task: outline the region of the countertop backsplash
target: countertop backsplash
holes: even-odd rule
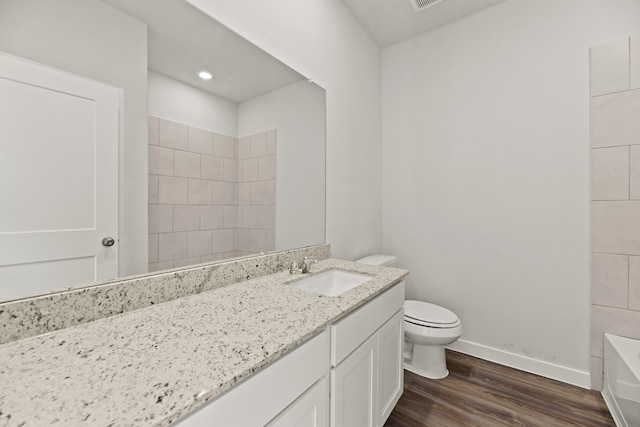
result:
[[[121,279],[91,286],[31,297],[0,303],[0,344],[66,328],[106,317],[131,311],[266,275],[286,269],[292,260],[300,261],[304,256],[318,260],[327,259],[330,255],[330,244],[309,247],[230,260]]]

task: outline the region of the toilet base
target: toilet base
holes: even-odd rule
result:
[[[418,370],[411,366],[410,363],[405,362],[403,366],[405,370],[409,371],[416,374],[428,379],[436,379],[434,380],[446,378],[449,374],[449,372],[446,368],[444,374],[441,373],[435,374],[432,372],[426,372]]]
[[[426,378],[431,379],[441,379],[447,377],[449,373],[446,364],[445,349],[443,345],[427,345],[414,344],[411,360],[404,359],[404,369]]]

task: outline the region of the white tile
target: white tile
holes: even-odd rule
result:
[[[275,205],[262,205],[258,207],[258,228],[263,229],[271,230],[275,229]]]
[[[175,233],[159,233],[159,261],[175,260],[178,259],[187,258],[187,232],[177,232]]]
[[[242,165],[243,163],[242,170],[243,174],[241,182],[248,182],[257,181],[259,178],[259,159],[255,158],[248,159],[242,160]]]
[[[266,201],[265,199],[266,204],[276,204],[276,181],[274,180],[270,180],[266,182]]]
[[[159,119],[159,145],[166,147],[184,150],[188,150],[188,126],[163,119]]]
[[[251,157],[258,157],[263,156],[267,154],[267,132],[263,132],[251,136]]]
[[[629,261],[627,255],[599,254],[594,253],[592,256],[592,304],[623,308],[627,307],[628,284],[629,272]]]
[[[148,253],[149,263],[154,263],[158,262],[158,244],[159,238],[158,234],[149,234],[148,237]]]
[[[148,184],[148,204],[157,204],[159,199],[158,200],[159,192],[158,194],[159,187],[158,189],[159,184],[158,175],[149,175]]]
[[[229,182],[238,182],[238,160],[228,159],[225,158],[223,167],[224,171],[223,176],[223,180]]]
[[[150,145],[158,145],[159,143],[158,136],[159,138],[159,120],[157,117],[149,116],[148,119],[148,137]]]
[[[592,200],[629,200],[629,146],[593,149],[591,151],[591,196]]]
[[[243,206],[238,209],[242,209],[241,224],[241,228],[258,228],[258,206]]]
[[[247,205],[251,204],[251,183],[248,182],[246,183],[243,182],[238,184],[238,200],[237,198],[238,205]]]
[[[267,132],[267,150],[266,154],[276,154],[276,150],[277,146],[276,142],[277,136],[277,131],[275,130],[271,130]]]
[[[188,182],[186,178],[161,176],[159,178],[159,203],[164,204],[187,204],[188,197],[187,196],[187,188]]]
[[[213,186],[213,205],[235,205],[235,188],[234,184],[230,182],[218,181],[213,181],[212,188]]]
[[[233,194],[234,198],[233,205],[238,205],[239,189],[239,183],[235,182],[234,184],[233,182]]]
[[[222,157],[230,159],[236,159],[236,147],[235,138],[230,136],[213,133],[213,153],[215,156]]]
[[[224,227],[224,206],[200,206],[200,216],[201,220],[200,227],[203,231],[204,230],[220,229]]]
[[[201,178],[209,180],[216,180],[223,181],[223,158],[214,156],[202,155],[201,158]]]
[[[188,233],[188,256],[191,257],[212,254],[212,231],[192,231]]]
[[[174,169],[174,158],[173,156],[174,150],[168,148],[150,145],[149,148],[149,157],[148,162],[149,174],[172,176]]]
[[[640,311],[640,257],[634,256],[630,256],[629,259],[629,285],[628,308],[632,310]]]
[[[175,260],[174,259],[173,265],[174,263],[174,268],[179,268],[191,266],[200,263],[200,258],[201,257],[198,256],[194,257],[186,258]]]
[[[224,228],[234,228],[238,227],[238,206],[224,206]]]
[[[211,132],[205,130],[192,127],[189,127],[188,132],[188,150],[192,152],[210,155],[213,153],[213,136]]]
[[[636,311],[593,305],[592,308],[591,349],[591,356],[603,358],[603,333],[607,333],[624,336],[631,338],[640,339],[640,311]]]
[[[630,38],[630,89],[640,89],[640,36],[635,36]]]
[[[275,251],[276,249],[276,242],[275,229],[271,230],[266,230],[266,251]]]
[[[221,230],[212,230],[212,253],[217,253],[233,251],[234,249],[234,229],[223,229]]]
[[[590,371],[591,379],[591,390],[601,391],[603,383],[603,359],[596,357],[591,357],[591,367]]]
[[[243,160],[241,159],[246,159],[251,157],[251,137],[249,136],[250,137],[245,137],[239,138],[237,143],[238,151],[238,159]]]
[[[192,231],[200,229],[200,206],[192,205],[174,205],[174,213],[173,218],[174,222],[173,227],[173,231]]]
[[[188,152],[187,151],[175,150],[174,155],[174,176],[193,178],[200,178],[200,161],[201,157],[200,154]]]
[[[204,180],[196,179],[188,179],[188,204],[204,205],[208,205],[212,204],[213,190],[213,181]]]
[[[640,199],[640,145],[630,146],[630,197],[632,200],[636,200]]]
[[[168,261],[154,263],[150,263],[148,267],[149,271],[149,272],[153,272],[165,270],[174,268],[173,267],[173,261],[170,260]]]
[[[640,121],[638,118],[638,111],[640,111],[640,90],[634,90],[616,94],[599,96],[591,99],[591,144],[592,148],[616,146],[640,144]]]
[[[173,231],[173,205],[148,205],[148,223],[149,233],[161,233]]]
[[[591,203],[592,209],[592,251],[599,253],[612,253],[619,254],[640,255],[640,214],[640,202],[636,201],[618,202],[620,201],[595,201]]]
[[[204,255],[200,257],[201,261],[201,263],[211,263],[223,260],[225,258],[222,253],[216,253],[218,254]]]
[[[266,251],[266,230],[254,229],[250,229],[250,250],[257,253]]]
[[[262,205],[267,204],[268,199],[267,194],[267,181],[257,181],[255,182],[251,182],[251,203],[255,205]]]
[[[259,180],[272,180],[276,178],[276,155],[270,155],[264,156],[259,158]]]
[[[235,230],[235,246],[236,250],[245,251],[250,251],[250,231],[251,230],[247,229],[240,228]]]
[[[597,45],[591,48],[590,53],[591,96],[612,93],[627,90],[629,89],[629,38]]]

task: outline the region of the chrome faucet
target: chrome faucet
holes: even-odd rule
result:
[[[304,274],[309,273],[313,264],[317,263],[317,260],[308,258],[309,257],[305,256],[302,262],[298,263],[297,261],[293,260],[290,265],[289,272],[291,274]]]
[[[291,274],[298,274],[302,273],[302,269],[300,265],[297,261],[293,260],[290,265],[289,272]]]
[[[314,259],[309,259],[306,255],[303,260],[302,267],[301,267],[303,275],[304,274],[309,273],[312,265],[318,262]]]

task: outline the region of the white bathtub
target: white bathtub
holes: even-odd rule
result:
[[[640,426],[640,340],[605,334],[604,345],[604,381],[602,395],[618,427],[631,427]]]

